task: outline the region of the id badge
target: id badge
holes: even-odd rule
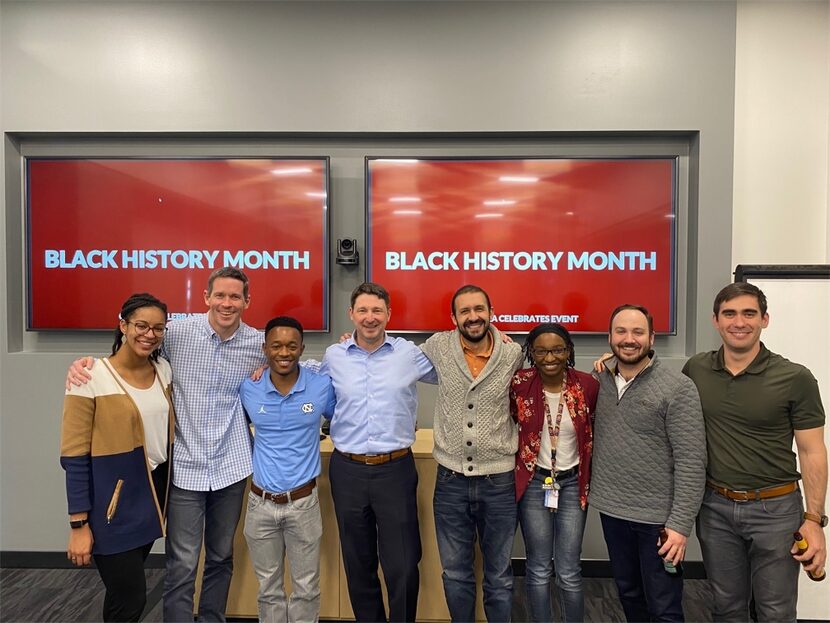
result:
[[[545,490],[545,500],[544,502],[546,507],[555,512],[558,508],[559,489],[551,489]]]

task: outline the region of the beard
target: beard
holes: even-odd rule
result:
[[[633,354],[624,354],[621,349],[622,345],[616,346],[612,345],[611,349],[617,360],[627,365],[636,365],[648,357],[651,349],[647,348],[641,350]]]
[[[473,327],[469,326],[474,323],[466,323],[457,327],[462,336],[468,341],[473,343],[477,343],[485,339],[489,332],[489,322],[483,320],[481,324],[476,323]],[[478,330],[484,327],[480,335],[473,334],[470,330]]]

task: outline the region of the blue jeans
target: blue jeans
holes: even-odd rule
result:
[[[641,523],[616,518],[600,513],[603,531],[619,596],[627,621],[665,621],[684,622],[682,603],[683,576],[669,574],[664,569],[663,560],[658,553],[658,541],[661,525]]]
[[[240,517],[243,497],[247,478],[217,491],[190,491],[171,485],[168,500],[166,552],[166,572],[163,602],[164,621],[168,623],[193,622],[193,603],[196,573],[203,540],[205,548],[205,560],[198,614],[199,621],[225,621],[225,612],[230,582],[233,570],[233,544],[235,531]]]
[[[550,593],[550,583],[555,560],[556,578],[562,621],[566,623],[584,620],[584,601],[581,570],[581,548],[587,513],[580,508],[578,479],[576,474],[559,481],[561,486],[557,511],[553,512],[544,505],[545,492],[542,488],[545,476],[537,471],[518,505],[518,515],[525,544],[527,561],[525,582],[531,621],[536,622],[548,622],[553,620]]]
[[[476,582],[474,572],[474,546],[477,535],[483,556],[484,568],[484,610],[489,623],[510,621],[512,608],[512,587],[513,583],[511,556],[516,524],[516,509],[513,471],[483,476],[468,477],[439,465],[433,503],[438,547],[443,569],[442,576],[445,594],[452,621],[466,623],[475,620]]]
[[[799,490],[786,495],[759,501],[743,502],[732,501],[707,488],[697,521],[697,532],[702,551],[704,564],[713,594],[713,620],[718,621],[749,621],[749,597],[754,596],[756,613],[759,621],[796,621],[799,565],[790,554],[794,531],[798,530],[802,520],[802,498]]]

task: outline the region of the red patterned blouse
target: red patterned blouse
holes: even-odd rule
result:
[[[545,401],[543,384],[535,367],[522,369],[516,372],[512,379],[510,395],[511,414],[518,424],[518,448],[515,471],[516,501],[520,500],[533,476],[541,443],[542,430],[545,423]],[[562,394],[576,432],[579,458],[578,475],[581,508],[586,509],[590,478],[590,471],[593,442],[593,421],[599,387],[598,381],[588,374],[568,368]]]

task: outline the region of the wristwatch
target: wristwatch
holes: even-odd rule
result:
[[[813,513],[808,512],[804,512],[803,517],[804,520],[812,521],[819,524],[823,528],[828,525],[828,515],[821,515]]]
[[[88,524],[88,520],[86,519],[81,519],[77,520],[70,520],[69,524],[72,529],[79,529]]]

